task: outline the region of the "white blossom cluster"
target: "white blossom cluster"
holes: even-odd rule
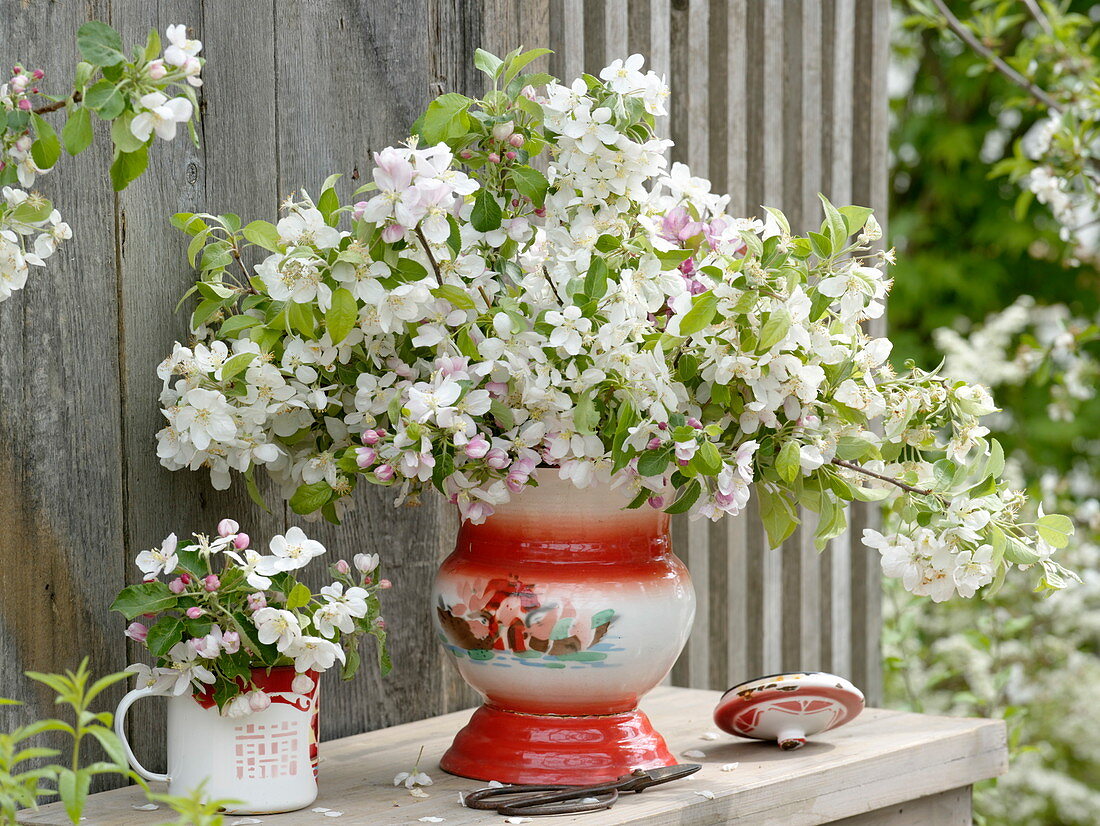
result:
[[[653,115],[664,112],[665,85],[634,56],[567,86],[547,81],[543,95],[518,80],[486,102],[445,94],[430,106],[409,145],[379,151],[367,200],[341,207],[330,178],[318,199],[290,199],[280,223],[240,225],[235,216],[181,214],[176,224],[195,237],[191,253],[201,272],[192,346],[178,344],[159,370],[166,427],[158,433],[158,454],[167,468],[206,468],[219,489],[263,464],[296,511],[337,519],[359,482],[398,486],[398,501],[413,501],[431,485],[455,502],[464,518],[479,523],[529,484],[535,467],[548,466],[580,488],[603,483],[627,488],[633,504],[714,519],[741,512],[754,492],[775,545],[795,530],[799,505],[818,512],[820,544],[846,529],[845,502],[887,500],[912,523],[913,550],[872,535],[888,571],[927,595],[973,594],[1008,563],[1040,564],[1047,587],[1059,587],[1065,572],[1033,549],[1037,538],[1015,522],[1018,495],[998,488],[1004,458],[977,419],[995,409],[986,390],[918,370],[899,378],[888,365],[890,341],[866,336],[861,323],[881,315],[890,283],[882,268],[890,256],[873,250],[882,233],[868,209],[828,204],[820,233],[797,237],[777,210],[764,222],[726,215],[727,200],[682,164],[666,165],[667,142],[653,136]],[[252,272],[240,263],[249,246],[266,252]],[[526,161],[549,146],[545,175]],[[1061,518],[1050,516],[1043,530],[1061,529]],[[339,229],[342,214],[351,213],[351,229]]]
[[[24,288],[28,278],[30,266],[44,266],[45,262],[57,249],[60,243],[72,237],[71,228],[61,218],[60,213],[41,197],[16,188],[4,187],[2,191],[3,200],[0,204],[0,302],[10,298],[13,293]]]

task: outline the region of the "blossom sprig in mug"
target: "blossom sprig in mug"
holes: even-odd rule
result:
[[[135,559],[146,581],[124,588],[111,606],[131,621],[125,635],[143,644],[157,660],[154,668],[139,663],[130,667],[141,681],[179,695],[189,691],[211,694],[222,714],[239,717],[266,708],[271,700],[251,682],[253,667],[293,666],[300,676],[309,671],[323,672],[341,663],[343,679],[351,679],[360,667],[359,643],[364,634],[376,638],[381,672],[389,672],[385,625],[380,615],[379,592],[390,587],[389,581],[378,577],[378,555],[356,554],[353,565],[342,559],[329,567],[333,582],[314,593],[297,579],[297,572],[326,553],[326,549],[296,526],[270,540],[268,555],[251,548],[250,538],[233,519],[222,519],[214,537],[194,533],[192,543],[182,546],[172,533],[157,548],[141,551]]]

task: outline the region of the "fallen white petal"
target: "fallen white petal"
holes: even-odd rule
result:
[[[724,772],[731,772],[739,767],[739,762],[732,763],[728,763],[721,766],[720,770]]]
[[[709,800],[715,799],[714,793],[708,790],[703,790],[699,791],[695,791],[694,794],[695,794]]]
[[[159,810],[159,805],[152,803],[147,803],[142,805],[133,805],[132,808],[136,810],[145,811],[150,811]]]
[[[488,788],[500,788],[506,785],[498,781],[493,780],[488,782]]]
[[[427,816],[419,818],[419,822],[430,823],[440,823],[445,822],[445,818],[431,816]]]
[[[333,818],[342,816],[343,813],[339,811],[330,811],[325,812],[323,816],[327,817],[331,817]]]
[[[465,807],[465,793],[460,791],[458,794],[458,801],[459,805]]]
[[[591,804],[600,802],[598,798],[594,797],[587,797],[579,800],[578,802],[584,804]]]
[[[315,813],[325,813],[331,811],[331,809],[323,807],[314,807],[311,811]]]
[[[229,826],[253,826],[256,824],[261,824],[263,821],[255,818],[244,818],[233,821]]]
[[[690,750],[683,752],[683,757],[696,758],[703,758],[706,756],[705,752],[698,750]]]
[[[409,792],[411,796],[418,798],[429,798],[430,796],[428,793],[417,787],[410,790]]]
[[[512,824],[521,824],[531,822],[531,818],[519,817],[506,817],[504,820],[505,823]]]
[[[713,741],[719,739],[720,734],[713,732],[706,732],[700,736],[700,739],[707,741]]]

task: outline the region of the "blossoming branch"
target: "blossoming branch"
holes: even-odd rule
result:
[[[69,155],[79,155],[93,140],[92,114],[112,124],[110,135],[115,150],[110,175],[114,190],[122,190],[146,170],[149,148],[155,138],[173,140],[178,124],[185,123],[195,144],[198,107],[195,89],[201,85],[201,42],[188,38],[184,24],[167,27],[168,46],[163,50],[159,33],[151,31],[144,48],[136,47],[128,59],[119,34],[105,23],[90,21],[79,28],[76,41],[83,59],[77,66],[70,91],[58,96],[45,92],[46,75],[42,69],[14,65],[10,79],[0,86],[0,183],[4,200],[0,204],[0,302],[25,286],[30,266],[42,266],[60,243],[72,237],[71,229],[47,198],[29,191],[37,177],[53,170],[60,159],[62,146]],[[46,116],[63,111],[66,119],[59,133]]]
[[[293,665],[297,673],[292,690],[305,695],[312,689],[314,677],[341,662],[343,679],[351,679],[359,668],[358,643],[363,635],[375,636],[383,674],[390,669],[378,593],[391,585],[378,577],[378,555],[356,554],[353,565],[341,559],[329,568],[334,581],[315,594],[296,579],[296,573],[327,550],[296,526],[270,540],[267,556],[251,548],[251,539],[232,518],[220,521],[216,538],[195,533],[193,543],[180,547],[175,533],[168,536],[159,548],[141,551],[135,559],[146,580],[123,590],[111,606],[131,621],[125,635],[143,644],[158,661],[154,669],[140,663],[130,667],[144,685],[170,689],[176,695],[192,691],[209,694],[226,716],[240,716],[267,708],[271,699],[252,683],[251,668]]]
[[[654,135],[654,116],[664,114],[668,88],[636,55],[567,84],[523,70],[543,49],[498,58],[479,51],[476,62],[493,84],[482,100],[446,93],[428,107],[407,144],[377,152],[373,180],[343,204],[330,177],[317,198],[291,197],[278,224],[227,216],[179,214],[175,223],[192,237],[188,256],[199,271],[190,346],[178,344],[159,369],[166,426],[158,435],[158,456],[169,469],[207,469],[217,489],[240,473],[258,500],[253,471],[261,465],[280,485],[293,510],[337,520],[359,483],[395,486],[398,502],[415,502],[428,485],[438,489],[475,523],[530,485],[536,466],[550,467],[579,488],[605,483],[629,490],[635,506],[714,519],[742,512],[754,492],[772,545],[792,535],[804,508],[817,514],[814,534],[819,547],[846,530],[848,501],[883,501],[899,515],[905,530],[891,536],[865,531],[865,542],[881,550],[886,572],[936,600],[988,585],[1014,565],[1040,567],[1040,587],[1061,588],[1070,575],[1049,556],[1073,530],[1064,516],[1020,519],[1023,495],[1002,486],[1003,452],[978,419],[996,409],[986,389],[915,368],[897,376],[888,363],[890,341],[868,337],[861,323],[882,314],[888,287],[878,225],[867,208],[824,205],[820,230],[795,236],[781,212],[769,209],[767,222],[726,215],[727,199],[666,155],[671,143]],[[546,155],[544,174],[530,161]]]

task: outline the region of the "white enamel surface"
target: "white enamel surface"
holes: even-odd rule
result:
[[[216,707],[206,709],[188,695],[167,697],[167,733],[169,794],[188,795],[202,783],[206,799],[232,799],[240,802],[225,809],[232,814],[260,814],[292,811],[310,805],[317,798],[317,786],[310,755],[312,709],[305,710],[282,702],[273,703],[268,709],[238,718],[221,717]]]

